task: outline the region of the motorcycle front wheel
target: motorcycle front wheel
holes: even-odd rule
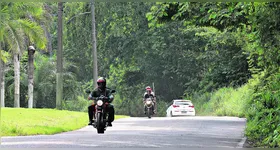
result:
[[[103,123],[105,123],[101,120],[103,120],[101,113],[98,113],[96,119],[97,117],[96,127],[98,135],[99,134],[103,134],[104,132],[104,128]]]
[[[148,108],[148,113],[147,111],[148,118],[151,118],[151,110],[152,109]]]

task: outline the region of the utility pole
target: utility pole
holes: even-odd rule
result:
[[[63,48],[63,43],[62,39],[63,35],[63,2],[58,2],[58,41],[57,58],[57,67],[56,84],[57,82],[56,89],[56,108],[58,109],[62,109],[61,105],[63,97],[63,62],[62,58],[63,58],[62,54]]]
[[[95,15],[94,0],[91,0],[91,5],[92,21],[92,42],[93,54],[92,52],[93,56],[93,88],[96,88],[97,87],[97,83],[96,83],[98,75],[97,60],[97,56],[96,41],[96,31],[95,22],[96,24],[95,19]]]
[[[96,88],[97,87],[97,83],[96,83],[98,75],[97,62],[97,57],[96,42],[96,38],[95,23],[95,19],[94,0],[91,0],[91,8],[92,24],[92,48],[93,64],[93,88]]]

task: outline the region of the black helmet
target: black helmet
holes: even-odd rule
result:
[[[97,82],[98,88],[100,88],[104,89],[106,86],[106,79],[102,77],[101,77],[99,78],[98,78]]]

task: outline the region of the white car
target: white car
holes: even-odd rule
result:
[[[168,106],[169,106],[167,110],[166,111],[166,115],[167,117],[180,116],[195,116],[195,110],[194,106],[191,101],[192,100],[175,99],[177,100],[173,100],[171,103],[170,102]]]

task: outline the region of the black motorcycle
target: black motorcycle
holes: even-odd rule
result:
[[[111,96],[107,99],[106,100],[104,95],[102,95],[96,99],[95,111],[96,109],[94,116],[95,114],[95,121],[93,125],[93,127],[97,129],[97,133],[99,134],[103,134],[107,127],[108,121],[108,111],[106,111],[108,107],[109,102],[108,99],[112,99],[113,97],[113,95],[111,95],[117,91],[114,90],[110,90],[110,92],[111,93],[107,94]],[[90,93],[90,91],[88,90],[85,92]]]

